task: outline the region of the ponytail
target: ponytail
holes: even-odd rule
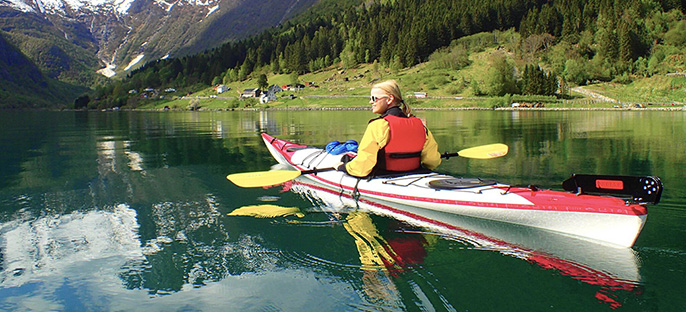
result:
[[[403,112],[407,117],[411,117],[413,116],[411,107],[403,100],[401,100],[400,103],[400,107]]]

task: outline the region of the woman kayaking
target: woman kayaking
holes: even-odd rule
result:
[[[389,80],[373,86],[370,93],[370,102],[373,113],[380,114],[377,118],[370,120],[359,145],[357,155],[353,160],[344,159],[337,170],[344,171],[350,175],[358,177],[376,176],[390,173],[411,171],[423,168],[431,170],[441,164],[441,156],[438,150],[438,146],[431,133],[424,125],[420,119],[412,115],[410,107],[404,102],[400,88],[395,80]]]

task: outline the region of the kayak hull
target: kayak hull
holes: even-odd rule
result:
[[[299,180],[306,180],[314,186],[338,193],[345,197],[365,200],[391,206],[395,204],[411,206],[459,215],[523,225],[553,231],[571,236],[620,247],[632,247],[646,221],[647,211],[645,206],[627,203],[622,199],[608,196],[586,195],[578,195],[574,193],[523,187],[513,187],[495,182],[471,187],[442,189],[434,187],[432,181],[447,181],[455,177],[434,173],[412,173],[399,176],[368,179],[359,179],[338,171],[330,170],[309,174],[303,174]],[[296,144],[264,133],[262,137],[271,154],[280,164],[290,166],[301,171],[335,167],[340,161],[341,155],[332,155],[319,148]]]

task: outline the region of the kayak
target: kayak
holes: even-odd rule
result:
[[[524,187],[507,185],[493,180],[455,177],[434,172],[424,171],[411,172],[372,178],[357,178],[332,169],[340,162],[342,155],[333,155],[318,147],[303,145],[276,138],[264,132],[262,137],[271,154],[278,163],[302,172],[300,180],[306,180],[314,186],[339,194],[344,197],[387,205],[399,204],[459,215],[510,223],[552,231],[566,235],[620,247],[632,247],[646,222],[647,214],[646,204],[657,204],[661,195],[662,185],[658,177],[651,177],[574,175],[563,183],[564,191],[540,189],[534,186]],[[626,195],[630,198],[621,198],[615,195]],[[354,153],[347,154],[354,157]]]

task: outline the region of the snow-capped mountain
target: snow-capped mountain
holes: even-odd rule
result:
[[[225,43],[230,40],[243,38],[275,25],[313,5],[316,0],[106,0],[0,0],[0,33],[32,60],[50,77],[86,86],[90,80],[81,74],[86,71],[97,72],[108,77],[131,70],[147,62],[158,59],[196,53]]]
[[[51,14],[66,14],[68,11],[73,12],[81,12],[100,13],[110,11],[125,15],[134,0],[85,0],[81,1],[77,0],[36,0],[32,1],[16,0],[5,0],[8,6],[24,12],[37,12]]]

